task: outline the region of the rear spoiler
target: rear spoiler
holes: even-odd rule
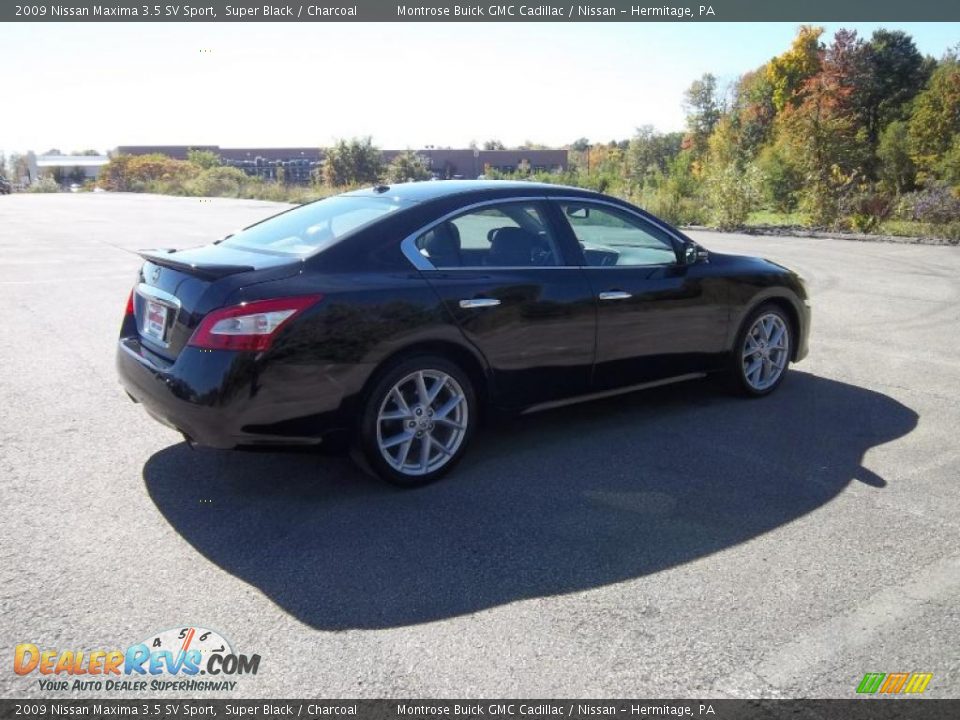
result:
[[[213,280],[231,275],[255,270],[253,266],[243,265],[215,264],[206,264],[202,263],[196,264],[178,260],[170,256],[176,250],[164,250],[146,250],[136,252],[139,256],[152,263],[206,279]]]

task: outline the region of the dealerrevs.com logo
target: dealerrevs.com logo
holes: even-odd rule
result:
[[[855,691],[860,694],[923,694],[934,675],[930,673],[918,673],[897,672],[893,673],[866,673]]]
[[[183,627],[162,631],[124,649],[107,648],[88,650],[64,650],[44,648],[32,643],[20,643],[14,649],[14,673],[23,676],[35,676],[40,689],[46,691],[232,691],[238,684],[236,676],[257,674],[261,658],[258,654],[247,655],[235,653],[230,643],[217,632],[199,627]]]

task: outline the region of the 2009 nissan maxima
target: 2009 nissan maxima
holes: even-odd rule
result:
[[[810,313],[805,286],[796,274],[767,260],[709,252],[679,231],[628,203],[586,190],[526,182],[442,181],[376,187],[343,194],[281,213],[208,246],[178,251],[148,251],[127,304],[117,355],[119,374],[128,394],[157,419],[181,432],[190,442],[215,447],[316,444],[334,435],[351,438],[368,466],[384,479],[403,485],[420,485],[442,476],[461,458],[483,412],[492,407],[523,411],[724,372],[745,395],[766,396],[782,382],[789,363],[806,356]]]

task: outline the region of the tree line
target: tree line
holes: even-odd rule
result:
[[[567,145],[569,166],[565,173],[510,173],[518,176],[591,188],[628,199],[677,224],[711,224],[725,229],[763,221],[869,232],[888,231],[898,234],[935,234],[960,241],[960,44],[937,59],[920,54],[912,38],[903,31],[878,29],[867,39],[846,28],[826,39],[822,27],[801,26],[787,50],[722,89],[711,73],[696,79],[684,93],[686,128],[678,132],[663,132],[642,125],[631,138],[596,144],[583,137]],[[380,151],[368,137],[339,140],[323,150],[324,162],[317,168],[311,188],[285,188],[281,174],[276,183],[248,177],[238,168],[222,166],[217,156],[197,150],[185,162],[161,156],[113,157],[99,180],[106,189],[302,200],[365,184],[422,180],[436,176],[426,157],[409,150],[385,165]],[[486,140],[483,149],[506,149],[499,140]],[[520,148],[535,149],[546,147],[529,141]],[[506,176],[487,167],[488,178]]]
[[[938,59],[923,56],[905,31],[878,29],[868,40],[842,28],[827,42],[822,27],[802,25],[788,50],[737,79],[730,88],[721,89],[711,73],[698,78],[685,92],[686,128],[684,132],[660,133],[648,126],[639,128],[632,139],[595,145],[582,138],[570,145],[574,165],[562,181],[624,196],[677,223],[711,223],[725,228],[743,225],[753,211],[764,209],[772,218],[799,218],[813,226],[872,231],[885,221],[896,219],[932,224],[955,239],[960,239],[960,45]]]

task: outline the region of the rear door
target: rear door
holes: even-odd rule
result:
[[[595,347],[595,308],[591,289],[581,269],[563,253],[543,198],[490,201],[466,208],[435,223],[412,239],[412,251],[422,272],[467,339],[484,355],[494,374],[495,392],[500,403],[520,407],[578,394],[587,391]]]
[[[578,243],[583,255],[584,270],[596,299],[597,313],[597,356],[592,385],[595,390],[604,390],[708,371],[720,362],[727,329],[728,305],[722,284],[712,279],[707,265],[686,265],[679,262],[680,242],[665,229],[641,216],[613,204],[573,199],[556,201],[559,214]]]

